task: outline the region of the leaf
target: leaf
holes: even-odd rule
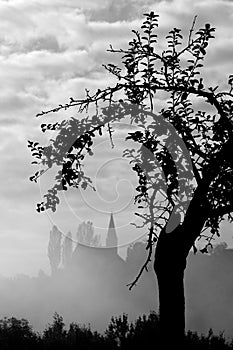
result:
[[[228,83],[229,85],[233,84],[233,75],[229,75]]]
[[[203,254],[207,254],[208,252],[207,246],[202,249],[200,249],[200,252]]]
[[[81,187],[85,190],[87,187],[87,182],[83,182],[81,185]]]

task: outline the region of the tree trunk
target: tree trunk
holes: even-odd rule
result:
[[[186,265],[187,252],[184,246],[182,227],[179,225],[172,233],[166,233],[165,230],[162,231],[158,240],[155,255],[154,269],[157,277],[159,292],[160,333],[160,342],[163,348],[165,349],[176,346],[181,346],[184,339],[185,329],[185,308],[184,285],[184,272]]]

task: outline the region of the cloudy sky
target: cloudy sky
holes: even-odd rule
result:
[[[77,98],[84,97],[84,87],[93,90],[111,85],[111,78],[100,65],[112,62],[112,55],[106,52],[110,42],[115,47],[123,47],[132,38],[131,30],[140,27],[144,11],[152,10],[160,15],[160,34],[164,34],[174,26],[186,30],[191,26],[194,15],[198,15],[197,28],[207,22],[217,28],[216,37],[208,51],[206,78],[214,80],[213,85],[222,85],[229,74],[233,72],[233,33],[232,29],[233,17],[233,2],[220,0],[175,0],[171,1],[131,0],[0,0],[0,155],[1,159],[0,186],[0,274],[10,276],[20,273],[35,275],[40,268],[48,272],[47,245],[51,225],[56,224],[64,232],[71,230],[74,236],[80,222],[90,219],[94,222],[96,233],[101,233],[104,239],[111,209],[116,212],[115,219],[119,234],[119,242],[123,245],[137,238],[129,224],[133,219],[132,197],[135,178],[131,175],[131,184],[127,179],[130,170],[128,164],[122,159],[119,151],[122,147],[123,137],[119,132],[115,149],[111,150],[107,139],[96,146],[96,157],[86,165],[95,176],[98,188],[96,197],[89,192],[71,192],[62,197],[62,202],[56,214],[46,213],[38,214],[35,208],[46,188],[47,180],[42,180],[39,187],[27,180],[34,170],[27,145],[27,140],[42,140],[45,144],[49,138],[40,134],[40,123],[45,122],[53,122],[64,116],[51,115],[45,118],[35,118],[36,113],[67,101],[71,95]],[[68,116],[75,115],[75,111],[70,111]],[[230,232],[229,245],[233,239]],[[231,229],[224,227],[225,233]]]

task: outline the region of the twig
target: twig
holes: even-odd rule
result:
[[[194,30],[195,22],[196,24],[197,15],[195,15],[193,21],[191,28],[189,32],[188,45],[189,46],[191,42],[192,34]]]

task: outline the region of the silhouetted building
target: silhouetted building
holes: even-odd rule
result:
[[[84,274],[87,274],[90,278],[98,276],[99,279],[107,274],[117,273],[121,275],[124,271],[126,263],[118,254],[117,248],[118,244],[118,240],[114,220],[112,212],[110,218],[106,240],[106,244],[105,247],[94,247],[78,243],[73,253],[72,262],[72,267],[77,269]]]
[[[112,253],[117,255],[118,240],[116,232],[115,225],[113,217],[113,213],[111,213],[110,219],[107,236],[106,241],[106,247],[108,248],[112,248]]]

